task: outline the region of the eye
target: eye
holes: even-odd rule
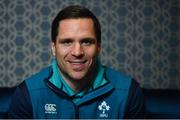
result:
[[[87,46],[91,45],[95,43],[95,40],[93,39],[83,39],[81,42],[81,44]]]
[[[64,39],[59,41],[60,43],[61,44],[67,46],[71,45],[73,41],[70,39]]]

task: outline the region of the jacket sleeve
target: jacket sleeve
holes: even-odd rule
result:
[[[145,105],[143,91],[135,80],[133,80],[131,85],[130,88],[130,89],[127,102],[126,107],[125,117],[126,119],[139,118],[144,118],[145,116]]]
[[[26,86],[25,82],[22,83],[17,87],[13,96],[12,99],[11,105],[10,105],[8,117],[12,119],[12,118],[15,119],[24,119],[26,118],[31,119],[33,116],[32,107],[30,98],[29,93]]]

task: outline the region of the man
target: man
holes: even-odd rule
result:
[[[40,118],[79,119],[115,119],[120,118],[142,118],[144,114],[144,108],[142,92],[137,83],[130,77],[117,72],[107,67],[101,65],[100,61],[98,59],[101,47],[101,31],[99,22],[95,16],[86,8],[79,6],[70,6],[63,9],[55,18],[52,24],[52,52],[55,57],[51,66],[44,69],[31,77],[18,86],[15,92],[10,109],[9,118]]]

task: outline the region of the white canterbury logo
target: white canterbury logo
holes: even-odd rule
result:
[[[53,114],[57,113],[56,108],[56,104],[45,104],[44,109],[45,107],[45,113],[48,113]]]

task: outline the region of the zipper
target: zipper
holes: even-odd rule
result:
[[[72,100],[73,105],[75,109],[75,119],[79,119],[79,108]]]

